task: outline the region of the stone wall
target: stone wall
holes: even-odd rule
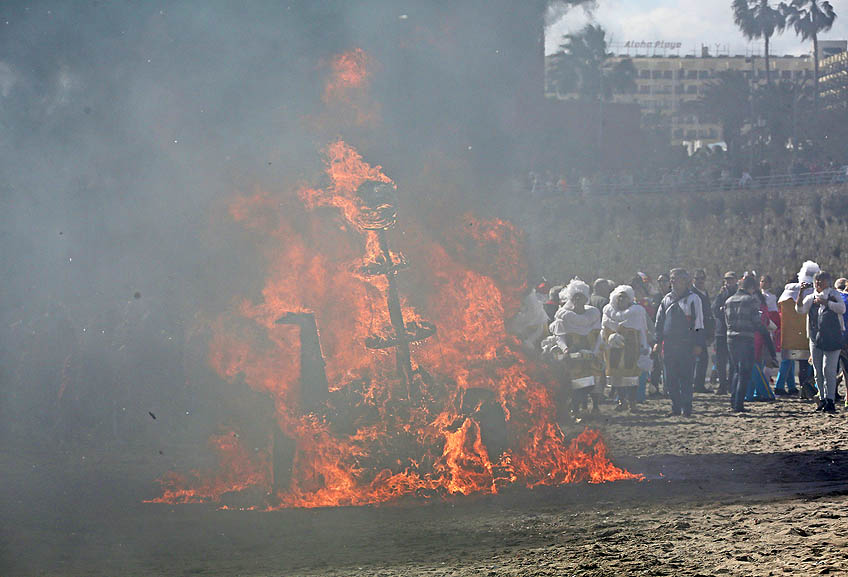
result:
[[[657,194],[555,197],[528,203],[519,220],[527,234],[531,271],[560,282],[576,275],[591,280],[599,276],[625,282],[641,269],[652,277],[674,266],[706,268],[713,286],[724,270],[751,270],[772,275],[776,285],[782,285],[788,276],[797,272],[803,260],[812,259],[838,276],[848,275],[848,185],[834,185],[780,190],[752,190],[673,195]]]

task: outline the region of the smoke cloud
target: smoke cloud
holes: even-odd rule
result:
[[[230,218],[227,209],[234,196],[262,190],[286,190],[321,177],[321,149],[341,136],[399,184],[400,209],[434,231],[471,208],[482,217],[509,215],[521,202],[512,195],[514,178],[530,155],[532,138],[521,129],[542,94],[544,18],[548,9],[546,3],[473,2],[434,6],[413,2],[292,2],[281,4],[192,1],[131,3],[49,1],[5,4],[0,15],[0,161],[4,284],[0,318],[2,334],[2,428],[12,438],[51,445],[80,436],[88,442],[175,440],[179,434],[202,440],[229,414],[232,393],[207,366],[204,326],[236,299],[260,294],[265,264],[252,236]],[[358,50],[369,80],[336,89],[328,86],[338,54]]]

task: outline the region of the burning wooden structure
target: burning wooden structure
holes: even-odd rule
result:
[[[268,276],[259,301],[243,301],[217,324],[210,340],[210,363],[227,381],[239,381],[268,396],[275,409],[276,431],[263,448],[246,449],[235,430],[217,435],[209,442],[220,458],[217,470],[166,476],[158,502],[219,502],[227,494],[268,494],[265,507],[314,507],[379,503],[405,496],[427,497],[497,492],[509,484],[531,487],[583,481],[598,482],[636,477],[611,464],[598,433],[589,430],[568,441],[557,424],[549,374],[522,351],[519,341],[507,333],[505,320],[516,311],[524,288],[520,265],[519,237],[509,223],[466,216],[445,223],[437,238],[424,235],[420,226],[401,235],[414,266],[389,246],[389,231],[398,224],[395,183],[341,140],[324,149],[328,186],[239,197],[230,208],[234,219],[267,234]],[[398,281],[401,272],[413,281],[414,300],[399,294]],[[290,210],[276,210],[285,202]]]
[[[391,327],[385,327],[381,333],[371,335],[365,342],[366,347],[373,349],[395,348],[397,377],[406,389],[403,393],[410,399],[415,398],[420,391],[415,390],[409,344],[421,342],[435,334],[436,328],[434,324],[421,320],[406,323],[399,298],[396,278],[399,271],[409,266],[406,260],[401,253],[396,260],[389,248],[387,233],[397,223],[396,194],[395,184],[376,181],[367,181],[358,188],[357,193],[364,203],[357,222],[362,229],[377,234],[380,253],[375,259],[367,263],[360,270],[367,275],[383,275],[386,279],[388,288],[386,292],[387,306],[391,323]]]

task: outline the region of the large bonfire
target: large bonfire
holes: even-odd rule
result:
[[[164,492],[155,502],[219,502],[224,494],[252,489],[264,491],[266,507],[315,507],[380,503],[408,495],[420,497],[496,493],[509,484],[530,487],[588,481],[594,483],[638,477],[612,465],[597,431],[587,430],[568,442],[557,424],[550,374],[523,353],[517,339],[506,332],[505,321],[516,312],[525,281],[520,234],[509,222],[464,216],[440,232],[441,241],[433,239],[418,222],[400,217],[404,235],[392,234],[403,253],[390,253],[392,262],[410,262],[400,296],[406,323],[432,321],[438,333],[411,346],[412,373],[404,376],[391,349],[368,348],[365,343],[377,333],[395,337],[386,303],[387,276],[366,274],[382,256],[375,231],[360,228],[363,200],[358,192],[367,183],[394,184],[379,166],[370,166],[352,146],[337,139],[323,149],[327,185],[238,197],[229,205],[232,218],[257,232],[267,260],[267,277],[260,299],[244,300],[215,323],[208,350],[211,365],[225,380],[240,380],[268,397],[276,409],[276,430],[263,450],[248,452],[233,431],[214,436],[209,442],[220,458],[217,471],[171,474],[162,480]],[[326,399],[317,407],[306,405],[302,380],[300,327],[277,322],[292,313],[311,315],[320,333],[320,345],[326,364]],[[278,477],[273,438],[283,436],[294,447],[284,483]],[[366,61],[360,50],[340,56],[333,72],[350,76],[350,64]],[[328,80],[327,99],[344,95],[345,76]]]

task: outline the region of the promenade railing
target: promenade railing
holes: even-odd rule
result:
[[[704,193],[737,190],[755,189],[786,188],[813,186],[848,185],[848,171],[842,170],[770,175],[751,178],[726,178],[710,180],[691,179],[670,177],[667,181],[623,183],[595,182],[591,181],[576,183],[574,187],[569,187],[569,192],[582,192],[586,194],[602,194],[679,193]]]

